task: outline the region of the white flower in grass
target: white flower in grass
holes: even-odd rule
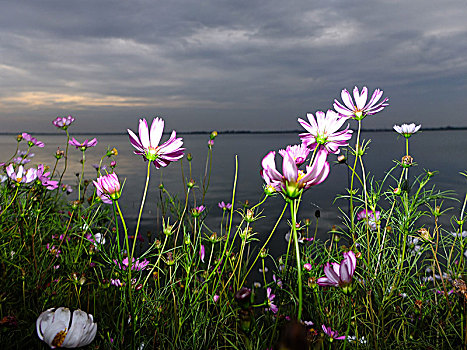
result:
[[[36,322],[36,330],[39,338],[49,345],[52,349],[61,347],[66,348],[75,348],[85,346],[91,343],[95,338],[97,330],[97,323],[93,322],[93,316],[79,309],[74,311],[72,317],[70,310],[64,307],[60,307],[56,309],[52,308],[41,313]]]

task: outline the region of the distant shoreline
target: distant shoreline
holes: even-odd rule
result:
[[[305,131],[302,129],[300,130],[269,130],[263,131],[259,130],[255,131],[247,130],[227,130],[217,131],[219,135],[238,134],[283,134],[302,133]],[[448,126],[444,127],[427,127],[422,129],[423,132],[430,131],[450,131],[467,130],[467,126],[456,127],[452,126]],[[106,136],[127,135],[127,132],[109,132],[107,133],[103,132],[99,133],[93,132],[73,132],[74,135]],[[213,131],[176,131],[180,135],[204,135],[209,134]],[[365,132],[395,132],[392,128],[378,129],[369,128],[365,128],[360,131]],[[33,135],[42,135],[46,136],[51,135],[57,135],[57,132],[34,132]],[[0,136],[17,135],[19,132],[0,132]],[[164,134],[170,134],[170,132],[164,132]]]

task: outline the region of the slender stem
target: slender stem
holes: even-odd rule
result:
[[[70,136],[68,130],[66,129],[67,138],[65,154],[65,163],[64,168],[59,180],[59,185],[61,184],[62,180],[63,177],[65,173],[67,168],[68,158],[68,154],[69,144]]]
[[[299,245],[296,226],[296,218],[298,210],[298,204],[296,200],[294,200],[291,206],[290,205],[291,210],[292,232],[295,245],[296,256],[297,266],[298,290],[299,302],[297,320],[299,321],[301,320],[303,299],[302,290],[301,266]]]
[[[269,236],[263,245],[249,269],[244,277],[242,282],[241,285],[243,285],[246,279],[253,268],[260,255],[259,253],[265,248],[272,237],[274,233],[284,214],[287,207],[288,203],[286,202],[283,209],[272,230]]]
[[[150,178],[150,168],[151,162],[148,161],[147,172],[146,181],[142,199],[139,212],[136,229],[135,234],[133,240],[133,245],[131,255],[129,262],[129,266],[131,270],[131,267],[132,259],[134,255],[134,252],[136,244],[136,240],[138,236],[141,219],[144,206],[146,198],[148,186]]]
[[[355,157],[354,164],[352,168],[352,172],[350,188],[349,211],[350,211],[349,216],[349,217],[351,221],[351,231],[353,242],[354,245],[355,243],[355,230],[354,215],[353,194],[353,190],[355,171],[360,152],[360,142],[361,124],[361,120],[358,120],[358,128],[356,144],[355,149]]]

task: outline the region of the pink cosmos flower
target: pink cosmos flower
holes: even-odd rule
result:
[[[276,191],[280,192],[286,197],[292,199],[298,198],[302,191],[307,189],[324,181],[328,176],[330,169],[329,164],[326,160],[327,156],[327,152],[321,149],[317,151],[316,156],[312,165],[306,167],[306,173],[298,169],[294,160],[288,151],[283,154],[283,174],[280,174],[275,165],[275,152],[271,151],[262,159],[262,166],[261,175],[265,181],[267,186],[272,188]]]
[[[103,202],[107,204],[111,204],[113,200],[117,200],[121,195],[121,188],[119,180],[117,174],[112,173],[110,174],[104,175],[98,178],[97,177],[97,181],[93,181],[94,187],[95,185],[97,195]]]
[[[160,141],[163,133],[164,125],[164,121],[160,118],[153,118],[150,131],[146,119],[140,119],[139,124],[139,139],[132,130],[127,129],[131,143],[136,149],[134,153],[142,156],[149,161],[152,161],[156,168],[165,167],[171,162],[176,161],[182,158],[184,154],[184,148],[182,148],[183,143],[182,138],[176,138],[176,132],[173,131],[168,141],[159,146]]]
[[[231,203],[227,203],[227,204],[223,201],[218,203],[218,207],[222,209],[223,210],[230,210],[232,206]]]
[[[307,145],[302,144],[300,145],[287,146],[285,150],[281,149],[280,151],[279,149],[279,154],[284,157],[284,154],[287,153],[292,157],[295,162],[296,166],[298,167],[304,163],[310,152],[310,149],[305,146]]]
[[[18,150],[17,155],[17,157],[13,158],[12,162],[13,161],[16,164],[21,164],[23,165],[28,163],[32,160],[29,158],[32,158],[36,155],[33,153],[28,153],[28,151],[22,151]]]
[[[318,278],[317,283],[318,285],[323,286],[346,287],[351,284],[353,275],[355,271],[356,265],[356,258],[355,254],[351,251],[347,252],[344,252],[344,258],[340,264],[336,263],[331,264],[328,262],[324,268],[325,277]]]
[[[40,164],[37,169],[37,178],[41,183],[41,184],[49,190],[53,190],[57,188],[58,188],[58,181],[52,180],[50,180],[51,173],[49,171],[45,172],[45,168],[44,164]]]
[[[305,270],[310,271],[312,270],[312,265],[309,263],[305,263],[303,267],[304,267]]]
[[[136,260],[136,262],[134,256],[132,259],[132,265],[131,269],[133,270],[140,271],[145,269],[149,265],[149,261],[145,259],[142,261]],[[124,270],[129,267],[129,260],[127,256],[126,258],[122,260],[122,264],[119,263],[115,260],[113,260],[116,265],[120,268]]]
[[[201,245],[200,250],[200,259],[204,264],[205,253],[205,249],[204,245]]]
[[[62,191],[66,192],[68,194],[72,193],[73,191],[72,187],[70,185],[66,184],[62,184]]]
[[[35,138],[30,135],[30,134],[24,132],[21,134],[23,139],[28,142],[29,147],[36,146],[42,148],[46,145],[43,142],[39,141]]]
[[[75,119],[70,115],[66,116],[68,117],[58,117],[54,120],[52,122],[55,127],[65,130],[67,129],[69,125],[71,125]]]
[[[358,212],[356,217],[358,221],[366,219],[368,216],[368,223],[370,227],[372,230],[376,230],[377,226],[377,223],[380,219],[380,211],[374,211],[376,212],[368,211],[368,212],[364,209],[359,212]]]
[[[349,145],[347,141],[352,137],[353,130],[349,130],[349,125],[345,130],[338,131],[347,119],[346,117],[341,116],[332,110],[328,110],[325,115],[322,111],[316,111],[316,120],[312,113],[307,113],[307,116],[309,123],[299,118],[298,122],[308,131],[299,135],[304,145],[311,149],[315,149],[316,147],[325,148],[328,153],[338,154],[340,152],[339,147],[345,146]]]
[[[366,104],[368,93],[367,87],[363,87],[361,94],[355,85],[353,92],[355,103],[355,105],[350,94],[346,89],[342,89],[341,96],[344,105],[337,100],[334,100],[334,109],[341,115],[358,120],[362,120],[366,116],[375,114],[383,110],[388,104],[388,98],[386,98],[382,101],[378,103],[383,94],[383,91],[379,89],[375,90],[369,102]]]
[[[37,178],[37,170],[33,168],[28,169],[25,173],[23,166],[22,165],[18,166],[16,173],[13,166],[13,164],[10,164],[6,169],[7,174],[10,178],[11,179],[17,183],[29,183],[33,181]]]
[[[214,295],[213,299],[214,303],[217,303],[218,299],[219,301],[220,296],[216,294],[217,295]]]
[[[193,217],[199,217],[201,213],[205,210],[205,206],[201,205],[202,206],[197,206],[199,207],[192,208],[191,213]]]
[[[403,124],[399,126],[398,125],[394,125],[393,128],[395,131],[406,138],[408,138],[412,135],[419,131],[421,127],[421,125],[416,126],[415,123],[410,123],[412,124]]]
[[[330,337],[330,341],[331,343],[334,339],[339,340],[343,340],[347,337],[343,336],[338,336],[338,332],[331,329],[331,327],[326,327],[323,323],[322,328],[323,330],[326,335]]]
[[[94,138],[91,140],[86,139],[85,141],[81,143],[78,141],[73,137],[69,142],[70,145],[74,146],[82,151],[84,151],[88,148],[96,146],[98,142],[96,138]]]
[[[273,313],[277,313],[278,311],[278,306],[273,303],[273,301],[275,298],[275,294],[272,294],[272,290],[269,286],[267,289],[267,301],[269,308],[267,309],[273,312]]]

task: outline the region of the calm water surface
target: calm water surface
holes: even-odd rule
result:
[[[251,203],[256,203],[261,199],[263,181],[259,174],[261,160],[269,151],[284,148],[289,144],[296,144],[300,142],[296,134],[231,134],[217,136],[213,150],[213,163],[210,187],[205,201],[209,212],[207,224],[216,232],[223,212],[216,206],[219,201],[231,202],[235,169],[235,158],[238,157],[238,177],[236,197],[236,205],[247,200]],[[418,166],[411,169],[411,174],[421,174],[425,169],[440,171],[431,181],[441,190],[452,189],[458,193],[457,198],[461,198],[466,190],[466,180],[458,173],[467,169],[467,131],[427,131],[415,135],[411,138],[410,152]],[[141,157],[133,154],[133,149],[125,135],[98,137],[99,145],[86,151],[85,176],[89,179],[96,178],[96,172],[91,165],[97,163],[108,147],[118,149],[117,165],[116,170],[120,178],[126,180],[121,200],[122,209],[130,227],[134,227],[144,186],[146,173],[146,164]],[[347,203],[340,201],[333,202],[336,194],[343,194],[348,182],[347,169],[343,165],[332,164],[330,174],[325,182],[308,190],[304,195],[299,215],[300,219],[309,218],[314,222],[315,209],[320,209],[319,235],[324,236],[331,226],[341,222],[338,206],[347,207]],[[368,153],[364,158],[367,171],[377,179],[381,179],[387,169],[394,165],[393,159],[400,160],[405,150],[404,139],[391,132],[379,132],[375,133],[363,133],[363,138],[372,140]],[[158,210],[159,193],[158,186],[162,182],[171,194],[181,196],[183,191],[181,171],[181,162],[171,164],[162,170],[151,169],[151,180],[146,204],[144,210],[142,232],[150,231],[155,232],[159,231]],[[193,156],[192,177],[198,185],[202,182],[206,160],[208,135],[182,135],[185,147]],[[53,167],[55,159],[53,155],[58,146],[64,150],[66,138],[63,133],[52,136],[41,136],[37,138],[47,144],[43,149],[34,148],[35,155],[30,164],[46,163]],[[278,196],[270,199],[265,203],[263,214],[265,218],[255,224],[255,230],[261,239],[267,237],[283,207],[283,199]],[[76,184],[76,173],[81,172],[81,152],[70,147],[69,152],[69,166],[64,181],[72,185]],[[5,161],[10,158],[16,147],[15,136],[0,136],[0,161]],[[280,250],[285,246],[284,235],[288,229],[284,219],[272,243],[276,250]],[[183,162],[185,177],[188,178],[188,163],[184,157]],[[456,205],[456,210],[451,213],[458,215],[458,203],[447,203],[446,207]],[[76,191],[68,197],[70,201],[76,199]],[[330,155],[329,160],[336,161],[336,155]],[[77,140],[84,140],[85,136],[79,135]],[[63,169],[63,159],[57,168]],[[108,164],[110,159],[104,158],[104,164]],[[201,196],[197,193],[198,202]],[[169,136],[164,135],[164,141]],[[398,169],[395,174],[401,174]]]

